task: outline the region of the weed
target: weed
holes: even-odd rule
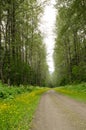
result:
[[[63,94],[73,98],[79,101],[86,102],[86,83],[81,83],[83,84],[73,85],[69,85],[62,87],[55,88],[56,91]]]

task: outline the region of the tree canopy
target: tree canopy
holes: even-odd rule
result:
[[[55,79],[55,83],[58,85],[63,85],[69,83],[75,82],[79,82],[86,81],[86,10],[85,12],[86,6],[86,1],[84,0],[58,0],[57,3],[56,7],[58,10],[57,20],[56,25],[56,34],[57,36],[55,45],[54,58],[55,66],[55,70],[54,75],[53,73]]]
[[[48,75],[48,67],[46,61],[46,53],[41,34],[38,28],[38,25],[41,13],[42,13],[44,4],[39,2],[37,1],[39,0],[4,0],[0,0],[0,78],[4,83],[8,83],[9,85],[14,84],[20,85],[21,84],[41,85],[45,85],[47,81],[45,80],[47,79],[46,75]]]

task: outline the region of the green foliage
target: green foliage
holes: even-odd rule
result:
[[[86,102],[86,83],[82,83],[82,84],[73,85],[69,85],[62,87],[55,88],[56,91],[62,94],[66,95],[79,101]]]
[[[45,88],[38,89],[40,88],[36,88],[39,90],[35,90],[30,93],[28,92],[18,95],[16,95],[14,99],[10,100],[10,99],[8,100],[0,101],[0,129],[3,130],[20,130],[18,129],[23,130],[29,130],[30,128],[30,124],[32,120],[33,116],[39,102],[41,96],[44,92],[48,90],[47,88],[43,89]]]
[[[42,14],[43,6],[45,5],[41,5],[44,3],[45,4],[45,0],[44,1],[43,3],[38,2],[37,0],[30,0],[28,3],[28,0],[23,0],[25,1],[19,0],[13,0],[7,1],[4,0],[0,2],[0,79],[4,82],[2,83],[6,83],[9,85],[18,85],[22,84],[27,85],[27,84],[36,85],[44,85],[45,87],[46,81],[46,75],[48,75],[48,69],[46,61],[46,55],[45,48],[43,42],[42,37],[38,28],[38,25],[41,12]]]
[[[57,33],[56,31],[57,37],[55,45],[54,57],[55,67],[55,71],[53,75],[54,77],[55,85],[63,85],[68,84],[73,82],[77,82],[78,83],[84,81],[82,82],[86,82],[86,41],[85,34],[86,16],[85,18],[86,12],[85,14],[86,2],[83,0],[78,0],[80,1],[74,0],[58,0],[57,4],[56,5],[58,11],[56,27]]]
[[[19,94],[26,92],[30,92],[38,89],[37,88],[37,87],[30,86],[26,86],[20,85],[19,87],[15,86],[9,86],[5,85],[0,82],[0,99],[11,99],[15,98],[16,95]]]

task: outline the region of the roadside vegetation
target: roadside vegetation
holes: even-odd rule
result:
[[[6,100],[4,99],[8,100],[6,99],[13,99],[16,95],[21,94],[27,92],[29,93],[34,90],[36,90],[40,87],[34,87],[30,85],[31,86],[27,85],[29,86],[20,85],[19,87],[17,86],[10,86],[6,85],[1,82],[0,83],[0,101],[2,99]]]
[[[36,109],[42,94],[49,89],[47,88],[31,87],[28,86],[25,90],[25,88],[23,86],[19,88],[15,87],[12,88],[12,87],[9,88],[5,86],[3,87],[2,88],[2,84],[0,84],[0,129],[3,130],[29,130],[30,126],[30,123],[33,117],[34,113]]]
[[[56,91],[62,94],[66,95],[79,101],[86,102],[86,83],[81,83],[83,84],[72,85],[68,85],[56,88],[55,89]]]

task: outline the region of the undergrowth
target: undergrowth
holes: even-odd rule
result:
[[[3,85],[0,81],[0,100],[3,99],[13,99],[16,95],[21,94],[26,92],[30,92],[38,89],[40,87],[26,86],[21,85],[19,86],[8,86],[4,84]]]
[[[21,94],[16,95],[15,98],[12,99],[8,98],[1,100],[0,101],[0,130],[29,130],[30,128],[30,123],[33,117],[34,113],[36,109],[42,94],[49,89],[45,88],[40,88],[36,87],[36,89],[29,93],[30,92],[25,92]],[[14,94],[15,92],[13,92],[13,89],[12,90],[12,91]],[[7,93],[9,93],[8,91]]]
[[[73,98],[79,101],[86,102],[86,83],[81,83],[83,84],[73,85],[69,85],[56,88],[55,89],[56,91],[63,94]]]

